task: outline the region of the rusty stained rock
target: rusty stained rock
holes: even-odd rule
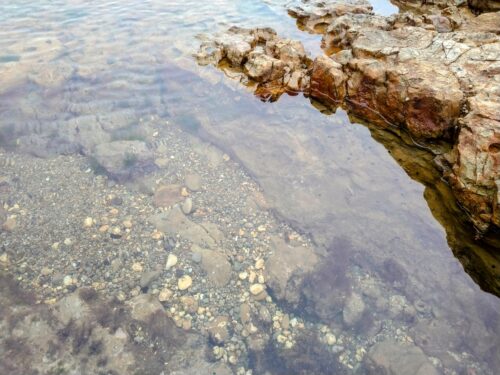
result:
[[[308,68],[311,62],[306,53],[303,46],[300,42],[278,37],[274,30],[268,28],[260,29],[247,29],[231,27],[225,35],[217,35],[213,39],[203,42],[196,57],[201,65],[211,64],[216,66],[223,61],[227,61],[232,69],[240,70],[246,78],[244,82],[252,81],[257,83],[256,94],[264,98],[271,97],[277,97],[284,92],[296,92],[308,90],[309,78]]]
[[[290,14],[297,18],[299,25],[311,32],[323,34],[323,47],[327,54],[310,61],[299,42],[282,39],[271,29],[249,29],[231,28],[226,36],[218,36],[213,40],[202,45],[198,58],[204,62],[209,54],[215,66],[226,57],[233,67],[239,67],[248,82],[258,82],[255,93],[261,96],[300,91],[327,104],[346,107],[355,115],[380,126],[406,129],[411,136],[421,141],[443,139],[455,144],[453,151],[445,157],[444,174],[450,183],[459,202],[470,214],[473,222],[480,231],[486,231],[491,225],[500,226],[499,188],[500,84],[500,12],[484,13],[476,17],[466,6],[458,7],[444,0],[422,8],[418,13],[405,12],[386,17],[373,14],[371,6],[364,0],[338,2],[311,1],[290,10]],[[409,10],[414,4],[410,1],[400,1]],[[274,86],[271,93],[266,88],[270,85]]]

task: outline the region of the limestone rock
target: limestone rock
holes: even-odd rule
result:
[[[331,102],[335,102],[342,103],[346,94],[346,86],[347,76],[343,73],[341,65],[330,58],[326,56],[322,56],[315,59],[312,67],[311,84],[311,96]]]
[[[249,55],[248,60],[245,65],[245,69],[249,77],[259,82],[273,81],[283,77],[285,73],[285,63],[271,56],[264,54],[263,51],[254,51]]]

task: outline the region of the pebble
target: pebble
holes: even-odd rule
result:
[[[259,270],[264,268],[264,264],[265,264],[263,259],[258,259],[255,264],[255,268]]]
[[[189,275],[185,275],[178,279],[178,289],[182,291],[188,289],[192,284],[192,279]]]
[[[166,288],[163,288],[160,292],[158,296],[159,301],[161,302],[165,302],[169,300],[173,295],[173,293],[170,289]]]
[[[161,240],[159,239],[163,238],[163,234],[162,233],[158,231],[154,231],[151,235],[151,238],[155,240]]]
[[[128,229],[131,229],[133,224],[132,223],[130,220],[127,220],[123,221],[123,226]]]
[[[84,226],[85,228],[89,228],[93,226],[93,219],[90,217],[88,217],[84,219]]]
[[[66,238],[64,241],[64,245],[69,246],[73,243],[72,242],[70,238]]]
[[[184,214],[189,215],[193,210],[193,203],[191,198],[189,197],[185,199],[181,207],[182,210]]]
[[[5,264],[7,264],[9,262],[8,255],[7,253],[2,253],[4,254],[0,255],[0,263]]]
[[[138,262],[134,262],[132,265],[132,270],[135,272],[141,272],[143,271],[143,267],[141,263]]]
[[[182,322],[182,329],[186,330],[190,330],[192,328],[192,324],[191,320],[187,319],[184,319]]]
[[[41,274],[44,276],[46,276],[50,275],[53,271],[51,268],[45,267],[43,269],[42,267]]]
[[[182,297],[181,297],[180,301],[183,306],[183,307],[186,312],[194,314],[198,311],[198,302],[194,297],[190,296],[184,296]]]
[[[290,322],[288,314],[285,314],[283,317],[282,322],[281,320],[281,325],[284,330],[288,330],[289,328],[289,324]]]
[[[249,323],[251,319],[251,312],[250,305],[247,303],[245,303],[240,306],[240,321],[244,324]]]
[[[240,272],[238,276],[240,280],[244,280],[247,279],[248,275],[248,274],[245,270],[244,272]]]
[[[71,276],[68,275],[63,278],[63,285],[65,286],[69,286],[73,284],[73,280]]]
[[[165,269],[169,270],[170,269],[176,265],[178,261],[178,257],[177,256],[173,254],[169,254],[167,260],[166,264]]]
[[[326,335],[325,338],[326,343],[330,346],[333,346],[336,342],[337,341],[335,335],[334,335],[330,333]]]
[[[188,189],[194,192],[199,191],[201,188],[201,178],[199,175],[195,174],[190,174],[185,176],[185,184]]]
[[[265,286],[262,284],[252,284],[250,287],[250,293],[255,296],[260,294],[261,293],[265,290]]]
[[[254,283],[255,279],[256,279],[257,275],[254,271],[250,271],[249,277],[249,281],[250,283]]]

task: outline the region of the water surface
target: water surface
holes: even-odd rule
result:
[[[498,271],[493,268],[498,262],[486,244],[474,239],[474,230],[466,223],[449,190],[434,167],[431,154],[414,146],[405,136],[360,123],[339,109],[335,113],[301,96],[285,96],[275,103],[263,103],[250,90],[214,67],[198,67],[192,56],[204,36],[223,31],[234,25],[245,27],[272,27],[282,36],[302,41],[312,56],[321,53],[319,36],[301,32],[286,12],[286,2],[236,0],[194,1],[127,0],[121,1],[46,0],[32,1],[14,0],[0,4],[0,143],[9,149],[45,157],[57,154],[91,154],[95,146],[104,141],[133,137],[143,118],[155,116],[213,143],[238,160],[262,187],[273,211],[280,218],[311,237],[319,253],[329,262],[343,264],[348,283],[321,287],[297,313],[313,321],[342,329],[334,308],[336,294],[343,288],[359,293],[373,279],[382,292],[377,303],[384,306],[396,299],[423,307],[412,319],[397,321],[386,307],[370,310],[374,323],[345,334],[362,337],[365,343],[372,345],[391,320],[444,369],[474,369],[480,374],[493,374],[500,365],[500,302],[496,296],[482,291],[479,287],[498,293]],[[398,11],[387,2],[373,2],[375,12],[385,15]],[[95,126],[96,118],[111,125],[105,129]],[[327,314],[315,311],[326,304]]]

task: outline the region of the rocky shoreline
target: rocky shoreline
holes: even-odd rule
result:
[[[231,28],[228,32],[203,43],[197,56],[200,63],[217,65],[227,60],[231,67],[240,71],[244,84],[256,84],[256,94],[265,99],[275,100],[284,92],[293,93],[302,92],[306,95],[331,105],[344,107],[357,116],[383,127],[403,128],[418,142],[425,142],[429,148],[438,140],[443,140],[452,147],[449,151],[436,153],[436,162],[442,170],[443,176],[450,184],[458,201],[470,215],[471,220],[480,232],[498,231],[500,224],[499,190],[500,166],[499,140],[500,98],[498,90],[500,79],[498,67],[500,59],[500,12],[487,12],[476,16],[466,4],[456,5],[444,2],[419,6],[417,14],[409,2],[402,2],[410,11],[387,17],[374,15],[368,1],[331,2],[313,1],[291,9],[290,13],[306,31],[323,34],[323,47],[326,54],[313,59],[307,56],[300,42],[280,38],[272,29],[248,29]]]

